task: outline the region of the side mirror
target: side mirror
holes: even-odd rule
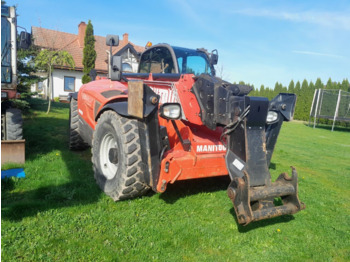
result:
[[[122,67],[122,61],[121,56],[112,56],[112,47],[114,46],[118,46],[119,44],[119,36],[117,35],[107,35],[106,38],[106,45],[109,46],[110,46],[110,55],[111,57],[109,63],[109,76],[112,81],[120,81],[122,78],[122,71],[121,73]]]
[[[218,52],[216,49],[212,51],[210,57],[210,61],[212,65],[216,65],[218,62]]]
[[[28,49],[30,47],[31,43],[31,34],[28,33],[24,31],[22,31],[19,36],[19,40],[18,47],[20,49]]]
[[[119,36],[117,35],[107,35],[106,38],[106,45],[109,46],[118,46],[119,44]]]
[[[112,81],[121,81],[122,77],[122,60],[121,56],[113,56],[111,60],[110,77]]]

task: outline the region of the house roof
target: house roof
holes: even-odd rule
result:
[[[130,52],[134,54],[137,57],[140,52],[136,51],[135,47],[129,43],[114,53],[114,55],[121,55],[126,51],[128,50],[126,49],[130,49]]]
[[[71,54],[74,60],[75,64],[75,70],[79,71],[83,71],[83,63],[82,65],[83,55],[84,41],[86,25],[84,22],[81,22],[78,27],[78,35],[39,27],[32,27],[32,34],[34,41],[34,45],[43,48],[58,50],[65,50]],[[106,38],[101,36],[95,36],[95,48],[97,55],[95,63],[95,68],[97,72],[106,73],[108,64],[107,61],[108,55],[106,51],[110,49],[110,47],[106,45]],[[112,47],[112,53],[115,54],[123,50],[127,50],[128,45],[132,52],[142,53],[145,49],[144,47],[140,46],[134,44],[128,40],[128,35],[129,34],[125,33],[122,40],[119,41],[119,45],[116,47]]]

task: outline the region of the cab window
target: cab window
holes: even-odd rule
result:
[[[204,57],[200,56],[188,56],[187,59],[187,64],[186,73],[191,73],[197,76],[203,73],[208,74],[209,74],[209,70],[207,62]]]
[[[213,71],[208,60],[208,59],[207,55],[203,52],[196,50],[189,49],[178,47],[173,47],[178,64],[179,68],[179,72],[183,74],[193,74],[197,76],[201,74],[213,74],[212,71]]]
[[[158,48],[153,48],[143,54],[141,60],[140,64],[139,73],[175,73],[175,69],[173,60],[170,51],[165,47],[156,47]]]

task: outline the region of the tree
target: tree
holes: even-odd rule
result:
[[[344,92],[345,91],[350,92],[350,84],[348,80],[349,79],[345,79],[342,81],[341,88]]]
[[[307,90],[309,85],[308,86],[308,82],[305,78],[302,83],[301,90],[303,91]]]
[[[95,40],[94,36],[93,27],[91,23],[91,20],[89,20],[87,25],[86,30],[84,41],[83,58],[83,62],[84,68],[83,70],[84,74],[82,78],[82,82],[83,84],[87,83],[91,81],[91,79],[89,75],[90,71],[95,68],[95,62],[97,54],[96,55],[95,46]]]
[[[318,89],[324,89],[324,85],[320,78],[317,78],[316,82],[315,83],[315,88]]]
[[[297,82],[294,89],[294,93],[297,95],[299,95],[301,90],[301,85],[299,81],[297,81]]]
[[[70,68],[74,68],[75,64],[73,58],[67,51],[59,50],[54,50],[42,49],[35,59],[35,64],[38,68],[39,69],[43,70],[48,73],[47,74],[49,95],[49,103],[47,113],[48,114],[50,110],[51,106],[52,83],[51,79],[51,75],[54,69],[54,66],[69,66]]]
[[[308,114],[307,114],[310,107],[308,100],[309,102],[312,98],[309,91],[309,85],[307,80],[305,79],[304,79],[301,86],[301,90],[299,96],[300,108],[299,106],[300,112],[300,119],[305,120],[307,120],[308,116]]]
[[[312,80],[311,82],[310,80],[309,87],[311,91],[312,89],[312,95],[315,89],[315,85]]]
[[[290,93],[294,93],[294,91],[295,85],[293,80],[292,79],[288,87],[288,92]]]
[[[28,49],[19,49],[17,52],[17,73],[18,77],[17,90],[21,94],[21,98],[27,98],[31,96],[31,92],[30,89],[32,85],[38,83],[41,79],[37,74],[36,76],[37,69],[34,64],[34,60],[39,51],[36,47],[32,46]]]
[[[331,78],[329,78],[326,85],[326,89],[334,89],[334,86],[332,81]]]
[[[281,84],[277,82],[275,84],[275,88],[274,89],[275,93],[279,94],[280,93],[281,93],[283,88],[282,84]]]

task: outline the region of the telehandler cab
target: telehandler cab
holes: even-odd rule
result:
[[[109,79],[96,80],[82,86],[78,92],[72,95],[70,105],[70,149],[77,150],[92,146],[92,160],[95,179],[102,190],[116,201],[140,196],[150,189],[156,192],[164,192],[168,184],[181,180],[230,175],[231,181],[228,188],[228,195],[233,203],[238,222],[243,225],[259,220],[297,212],[305,208],[305,204],[299,201],[297,173],[293,166],[291,177],[284,173],[272,184],[268,168],[282,123],[293,118],[296,99],[295,94],[280,94],[269,102],[267,98],[247,96],[252,88],[244,85],[231,84],[215,76],[214,66],[218,60],[217,50],[209,53],[204,49],[195,50],[170,46],[166,44],[159,44],[146,49],[141,55],[138,72],[134,74],[123,74],[121,57],[111,57]],[[119,41],[118,36],[108,35],[106,39],[109,46],[117,46]],[[275,206],[274,199],[280,197],[283,205]]]

